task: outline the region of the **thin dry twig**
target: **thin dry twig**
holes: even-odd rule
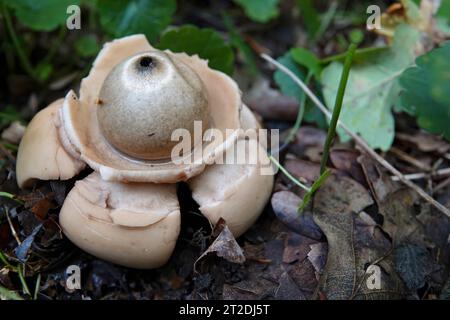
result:
[[[16,241],[19,245],[21,245],[21,241],[17,234],[17,233],[14,227],[10,217],[9,215],[8,208],[5,206],[4,205],[4,209],[7,220],[10,228],[11,232],[13,235]]]
[[[432,169],[430,166],[413,157],[402,150],[395,147],[391,147],[390,152],[399,158],[399,159],[409,163],[421,170],[427,171],[431,171]]]
[[[449,184],[450,186],[450,177],[446,179],[437,185],[434,189],[435,192],[439,191],[444,188],[448,186]]]
[[[430,176],[433,177],[443,176],[450,175],[450,168],[443,168],[445,169],[441,169],[434,172],[428,173],[415,173],[404,175],[405,178],[409,180],[416,180],[425,178]],[[390,178],[394,181],[398,181],[400,180],[397,176],[393,176]]]
[[[358,145],[381,165],[399,179],[404,184],[416,192],[426,201],[450,218],[450,210],[433,198],[421,188],[408,179],[400,172],[371,148],[363,138],[354,133],[339,119],[338,124],[347,134],[351,136]],[[290,77],[309,97],[313,102],[327,118],[331,118],[331,113],[328,109],[306,85],[291,71],[268,55],[266,54],[261,54],[261,57],[273,65],[278,69]]]

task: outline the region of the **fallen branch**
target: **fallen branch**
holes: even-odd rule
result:
[[[371,148],[363,138],[352,132],[340,119],[337,124],[349,135],[350,135],[359,146],[372,157],[382,166],[398,178],[404,184],[416,192],[426,201],[450,218],[450,210],[433,198],[421,188],[409,180],[400,172],[394,167]],[[332,115],[328,109],[306,85],[291,71],[268,55],[263,53],[261,57],[273,65],[278,69],[290,77],[308,96],[319,109],[323,113],[330,119]]]

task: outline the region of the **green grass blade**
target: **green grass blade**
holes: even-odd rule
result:
[[[305,185],[299,181],[288,172],[272,155],[269,155],[269,159],[278,167],[280,171],[294,183],[300,187],[301,188],[308,192],[310,191],[310,188]]]
[[[331,146],[333,140],[336,132],[336,128],[340,114],[342,106],[346,88],[354,55],[357,47],[356,44],[351,44],[348,50],[347,55],[345,61],[344,68],[342,73],[338,90],[333,111],[332,116],[329,127],[322,157],[321,162],[321,167],[320,171],[322,175],[325,172]]]
[[[314,182],[309,192],[307,192],[302,201],[298,209],[299,212],[301,213],[309,203],[311,201],[312,197],[314,194],[326,180],[330,174],[332,172],[328,169],[323,173],[322,173],[318,179]]]

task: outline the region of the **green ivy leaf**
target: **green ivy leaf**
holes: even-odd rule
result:
[[[103,28],[114,37],[120,37],[143,32],[150,41],[154,41],[165,28],[170,24],[172,16],[176,9],[176,0],[171,0],[97,0],[97,8],[100,14],[100,22]]]
[[[442,1],[438,11],[437,14],[437,16],[444,17],[448,19],[450,19],[450,2],[448,1]]]
[[[276,83],[279,87],[281,91],[284,95],[296,98],[300,102],[304,94],[300,87],[287,75],[278,69],[274,74],[274,79]],[[284,53],[284,55],[277,59],[278,62],[286,67],[296,75],[300,79],[304,80],[305,78],[303,73],[294,61],[291,56],[290,52]]]
[[[80,1],[78,0],[15,0],[13,1],[7,1],[6,4],[13,9],[16,17],[22,24],[34,30],[43,31],[49,31],[53,30],[59,26],[64,24],[69,16],[67,13],[67,7],[71,5],[79,5]]]
[[[319,58],[312,52],[304,48],[293,48],[295,49],[291,49],[290,53],[293,60],[297,63],[305,67],[312,72],[317,79],[320,79],[320,75],[322,70],[321,62]]]
[[[265,23],[274,18],[278,16],[279,12],[278,7],[279,0],[234,0],[234,2],[243,7],[246,14],[249,18],[257,22]]]
[[[304,94],[300,87],[288,76],[281,71],[277,70],[274,74],[274,80],[284,95],[292,97],[296,99],[300,104]],[[317,123],[320,127],[324,127],[324,117],[322,113],[316,108],[312,105],[308,104],[307,100],[305,107],[304,119],[309,122]],[[278,62],[285,66],[289,69],[299,78],[303,80],[305,79],[305,76],[291,56],[290,51],[281,57],[277,59]]]
[[[91,35],[84,35],[76,40],[74,44],[74,47],[78,55],[82,57],[90,57],[94,56],[99,52],[100,48],[100,47],[95,36]]]
[[[185,52],[190,55],[197,54],[202,58],[208,60],[208,65],[212,68],[219,70],[230,75],[233,73],[234,61],[234,55],[232,50],[229,45],[225,43],[224,39],[215,31],[211,29],[200,29],[194,26],[187,25],[174,30],[171,30],[163,34],[157,47],[158,48],[163,50],[168,49],[174,52]]]
[[[450,34],[450,1],[442,1],[436,16],[436,20],[437,28],[439,29],[443,32],[447,34]]]
[[[372,148],[379,148],[383,150],[388,150],[393,142],[395,132],[394,127],[394,119],[391,111],[392,107],[397,110],[401,108],[399,96],[401,89],[398,79],[405,69],[409,67],[414,61],[414,48],[419,38],[419,31],[407,25],[401,25],[396,29],[393,47],[388,50],[379,52],[366,61],[354,64],[351,70],[340,119],[354,132],[360,134]],[[340,77],[343,67],[342,62],[335,61],[325,68],[322,73],[323,94],[327,106],[332,110],[337,92]],[[348,141],[350,138],[342,129],[338,130],[341,140]]]
[[[443,47],[434,50],[420,57],[416,61],[416,66],[407,69],[402,75],[400,79],[400,83],[404,90],[402,97],[402,105],[408,112],[416,116],[419,124],[422,128],[436,134],[441,134],[448,140],[450,140],[450,97],[448,94],[448,90],[450,82],[450,70],[449,66],[450,54],[450,42],[447,42]]]

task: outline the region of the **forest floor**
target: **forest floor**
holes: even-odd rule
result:
[[[237,240],[232,237],[225,224],[219,223],[214,230],[199,211],[186,184],[180,183],[178,190],[181,207],[181,232],[174,252],[168,264],[156,270],[137,270],[121,267],[98,259],[78,249],[62,233],[58,223],[59,210],[75,181],[87,174],[89,169],[69,181],[40,181],[30,190],[18,190],[15,178],[16,149],[8,144],[0,143],[0,191],[13,195],[13,200],[0,196],[0,289],[0,296],[45,299],[371,299],[450,299],[450,219],[400,182],[352,142],[342,142],[337,138],[331,151],[328,165],[332,173],[315,195],[313,201],[301,215],[296,211],[305,193],[282,173],[278,173],[271,199],[255,225]],[[389,151],[379,153],[405,175],[419,173],[419,177],[410,177],[443,205],[450,209],[450,178],[445,169],[450,167],[450,144],[440,137],[421,130],[414,119],[404,113],[395,114],[395,139]],[[238,56],[234,76],[244,93],[244,102],[254,111],[265,127],[281,129],[281,140],[287,136],[298,112],[298,101],[282,94],[276,89],[272,77],[274,70],[261,59],[256,58],[257,74],[250,77]],[[321,156],[327,132],[319,122],[306,119],[291,142],[281,150],[280,163],[293,175],[309,186],[319,177]],[[73,69],[88,71],[90,63],[71,62],[72,70],[61,75],[60,83],[47,84],[37,90],[24,74],[9,74],[7,85],[2,82],[2,91],[9,94],[8,102],[22,106],[20,112],[28,120],[42,107],[66,93],[85,73],[73,73]],[[295,44],[306,43],[304,31],[296,28],[294,18],[290,17],[284,21],[263,27],[250,23],[239,26],[252,49],[279,57]],[[334,41],[339,33],[354,28],[351,22],[331,26],[313,48],[320,57],[342,53],[342,43]],[[188,13],[184,7],[177,20],[220,29],[213,18],[221,6],[211,9],[210,14]],[[81,290],[72,290],[66,287],[66,270],[72,264],[81,268]],[[365,46],[380,40],[376,35],[369,34],[364,41]],[[66,59],[70,54],[62,45],[60,60]],[[48,39],[45,34],[34,40],[44,42]],[[373,287],[379,279],[381,289]]]

